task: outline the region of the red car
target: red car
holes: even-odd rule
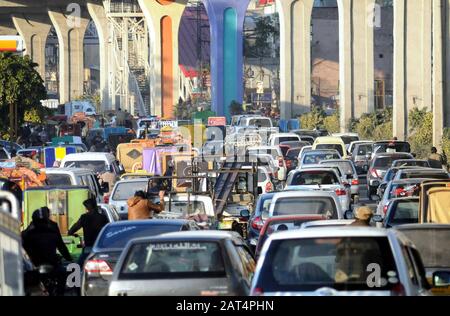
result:
[[[314,215],[297,215],[295,216],[279,216],[271,217],[266,220],[262,229],[261,230],[260,235],[257,246],[255,252],[256,257],[259,257],[263,246],[265,242],[272,233],[279,231],[283,231],[299,229],[303,223],[312,221],[323,220],[328,219],[324,216]]]

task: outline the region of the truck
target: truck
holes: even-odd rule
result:
[[[96,115],[96,111],[95,107],[91,102],[87,101],[72,101],[65,104],[65,112],[64,114],[69,118],[73,117],[75,113],[83,113],[87,116],[89,116]]]

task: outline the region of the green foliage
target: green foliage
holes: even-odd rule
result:
[[[328,132],[333,133],[339,133],[340,131],[340,121],[339,114],[337,113],[333,114],[333,115],[325,117],[324,122],[324,127]]]
[[[421,110],[414,108],[409,113],[409,136],[408,140],[410,143],[412,152],[416,153],[418,159],[426,159],[428,155],[433,144],[433,114],[425,108]]]
[[[23,124],[26,111],[30,111],[34,109],[41,111],[43,107],[40,102],[48,97],[45,89],[43,80],[35,69],[37,64],[33,63],[28,56],[24,57],[9,53],[0,53],[0,134],[8,133],[10,113],[9,107],[12,105],[17,109],[19,126]]]
[[[442,150],[444,154],[447,158],[450,158],[450,128],[445,128],[441,145],[442,146]]]
[[[270,43],[272,38],[275,42],[279,41],[279,24],[277,16],[263,16],[257,18],[255,24],[255,29],[247,32],[245,39],[244,48],[244,56],[252,58],[259,57],[266,57],[271,55],[271,47]],[[280,52],[276,52],[277,57]]]
[[[393,134],[392,111],[391,109],[387,109],[371,113],[363,114],[360,119],[352,121],[350,125],[352,131],[358,133],[361,139],[372,140],[378,141],[379,140],[384,140],[391,139]]]
[[[186,120],[191,119],[192,114],[193,110],[192,107],[189,107],[187,102],[182,100],[181,97],[179,101],[174,107],[174,116],[179,120]]]
[[[101,97],[99,92],[96,93],[92,95],[84,94],[86,95],[80,96],[75,98],[74,101],[88,101],[90,102],[95,106],[96,110],[97,113],[101,113]]]
[[[305,129],[312,130],[318,128],[322,128],[324,125],[324,120],[326,116],[326,114],[321,108],[315,107],[314,107],[311,112],[306,113],[300,116],[301,129]]]

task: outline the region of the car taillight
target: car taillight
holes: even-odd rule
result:
[[[256,229],[257,230],[261,230],[264,224],[264,223],[261,217],[257,216],[259,217],[254,218],[251,223],[252,228]]]
[[[357,179],[353,179],[351,182],[352,185],[359,185],[359,180]]]
[[[262,296],[264,294],[264,290],[261,288],[255,288],[253,291],[253,295],[256,296]]]
[[[389,205],[385,205],[383,208],[383,212],[385,216],[387,214],[388,206]]]
[[[380,178],[380,177],[376,169],[370,169],[370,173],[373,177]]]
[[[405,289],[403,285],[401,283],[397,283],[392,289],[392,291],[395,297],[396,296],[405,296],[406,292],[405,294]]]
[[[270,182],[268,182],[265,187],[265,191],[268,192],[274,191],[273,190],[273,184]]]
[[[84,271],[88,273],[94,273],[102,275],[112,275],[113,272],[109,265],[103,260],[90,260],[88,261],[87,261],[84,267]]]
[[[103,201],[104,199],[104,203],[106,204],[109,204],[110,196],[109,195],[105,195]]]
[[[344,196],[348,193],[343,189],[338,189],[334,192],[339,196]]]

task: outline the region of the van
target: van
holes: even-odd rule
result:
[[[89,187],[92,193],[95,196],[98,203],[103,202],[102,197],[106,189],[107,188],[101,188],[97,178],[92,170],[79,168],[50,168],[42,170],[45,172],[47,179],[47,184],[51,186],[57,187],[64,186],[85,186]]]
[[[70,154],[64,157],[61,163],[61,168],[83,168],[88,169],[92,171],[96,174],[107,172],[111,172],[115,174],[118,179],[124,172],[124,168],[120,163],[112,154],[108,153],[90,153],[84,153]]]
[[[315,141],[313,145],[313,150],[333,149],[338,151],[342,158],[343,159],[347,159],[348,155],[345,144],[341,137],[318,137]]]

